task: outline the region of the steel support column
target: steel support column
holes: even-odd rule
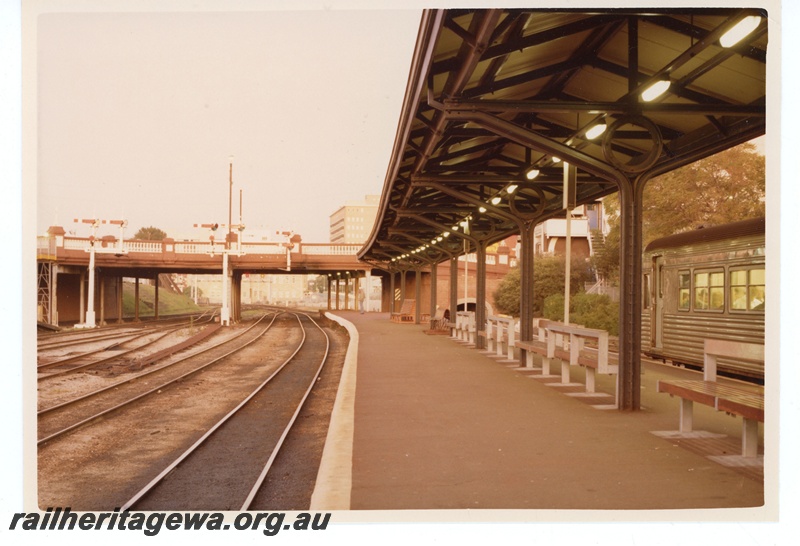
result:
[[[619,360],[620,364],[617,379],[618,383],[617,388],[620,410],[639,410],[641,395],[641,308],[642,266],[641,262],[642,248],[642,189],[644,184],[628,180],[620,189],[620,275]]]
[[[415,269],[415,318],[415,324],[421,324],[421,276],[422,274],[421,269],[418,265]]]
[[[430,318],[432,319],[436,316],[437,310],[437,285],[438,265],[435,261],[430,264],[431,291],[430,302],[429,311],[430,309]]]
[[[395,272],[393,271],[389,273],[390,281],[390,306],[389,310],[390,314],[395,313],[396,311],[395,300],[396,302],[395,293]]]
[[[486,240],[479,240],[477,246],[476,291],[476,308],[475,312],[476,322],[476,349],[486,349],[486,339],[478,334],[485,331],[486,327],[486,258]]]
[[[455,322],[457,308],[458,294],[458,256],[456,255],[450,258],[450,294],[449,292],[450,300],[450,322],[453,323]]]
[[[529,341],[533,340],[533,310],[534,300],[533,296],[534,280],[534,238],[535,222],[530,221],[521,225],[520,236],[520,250],[521,256],[517,256],[520,267],[520,341]],[[526,361],[524,351],[520,351],[521,366],[524,366]]]
[[[331,278],[329,275],[327,278],[327,290],[326,288],[327,296],[327,310],[331,312]]]

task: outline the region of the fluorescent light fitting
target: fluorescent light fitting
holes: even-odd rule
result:
[[[533,169],[528,170],[526,174],[526,178],[529,180],[533,180],[534,179],[538,176],[540,172],[539,169],[537,169],[533,168]]]
[[[761,17],[755,15],[745,17],[738,23],[724,34],[720,39],[720,46],[727,48],[734,46],[751,33],[758,27],[761,21]]]
[[[590,128],[590,129],[586,131],[585,135],[587,139],[592,140],[598,137],[605,132],[608,126],[604,123],[598,123]]]
[[[492,198],[491,202],[493,205],[497,205],[501,202],[501,198],[499,196],[497,197]]]
[[[644,102],[649,102],[657,98],[666,92],[669,88],[671,84],[670,80],[659,80],[651,85],[641,93],[641,97]]]

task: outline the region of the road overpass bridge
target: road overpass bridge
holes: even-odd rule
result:
[[[361,286],[370,295],[373,277],[382,277],[380,309],[385,312],[397,310],[398,302],[409,297],[416,299],[420,316],[429,308],[434,314],[437,301],[445,301],[456,284],[447,268],[437,271],[422,266],[386,269],[356,258],[361,245],[348,244],[306,243],[297,235],[282,242],[240,242],[234,232],[228,249],[224,241],[173,240],[168,238],[160,241],[124,240],[122,236],[78,237],[68,235],[63,227],[55,226],[48,229],[48,234],[37,238],[37,293],[38,321],[52,325],[73,322],[88,326],[122,318],[123,278],[135,279],[135,318],[139,317],[139,279],[157,280],[160,274],[215,275],[222,279],[223,309],[228,308],[227,320],[239,320],[241,311],[242,281],[248,275],[316,274],[328,276],[328,309],[338,309],[342,300],[345,310],[348,306],[347,294],[356,294]],[[490,286],[496,286],[516,262],[513,244],[510,240],[508,246],[503,245],[486,253],[484,270]],[[462,298],[457,298],[456,308],[474,307],[476,300],[477,255],[454,257],[459,264],[456,274],[471,279]],[[155,292],[154,312],[158,318],[158,282],[154,282]]]
[[[48,231],[48,235],[37,239],[38,294],[39,320],[51,324],[58,324],[59,298],[78,303],[79,311],[68,314],[77,314],[87,327],[96,326],[94,300],[97,295],[100,313],[105,316],[105,305],[109,305],[109,317],[121,318],[122,278],[137,278],[137,305],[138,301],[138,279],[156,279],[161,274],[183,274],[220,275],[223,283],[223,323],[240,317],[240,289],[243,275],[251,273],[270,274],[314,274],[329,275],[330,283],[334,278],[353,279],[356,284],[363,278],[369,284],[373,266],[356,258],[360,245],[344,244],[307,244],[297,234],[283,242],[241,242],[233,232],[226,243],[211,239],[204,241],[178,241],[168,238],[160,241],[128,240],[110,235],[99,237],[69,237],[61,226],[53,226]],[[101,279],[95,288],[95,276]]]

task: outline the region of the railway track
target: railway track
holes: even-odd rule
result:
[[[65,374],[113,363],[136,353],[142,353],[162,342],[167,341],[167,337],[187,328],[192,328],[202,326],[211,322],[213,315],[209,315],[197,321],[183,322],[176,325],[161,325],[126,335],[124,340],[97,348],[93,348],[83,352],[49,360],[37,366],[39,382]],[[111,352],[111,356],[104,356]]]
[[[258,505],[266,477],[270,470],[319,376],[327,359],[330,343],[327,333],[308,315],[294,314],[303,332],[302,338],[292,354],[245,398],[127,501],[120,509],[153,510],[245,510]]]
[[[118,339],[137,334],[144,329],[158,328],[175,323],[187,323],[193,320],[197,321],[212,317],[216,314],[216,309],[205,311],[201,313],[192,313],[184,315],[175,315],[160,319],[147,320],[134,325],[129,323],[107,325],[102,327],[88,330],[77,329],[54,333],[40,333],[37,337],[37,351],[42,352],[55,349],[61,349],[72,346],[95,343],[99,341]]]
[[[39,437],[38,445],[48,442],[89,423],[135,403],[140,400],[155,393],[159,393],[165,389],[195,374],[223,361],[261,338],[272,326],[277,314],[271,313],[263,315],[247,328],[235,336],[196,351],[159,367],[41,409],[37,412]]]

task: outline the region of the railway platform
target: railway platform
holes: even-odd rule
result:
[[[431,518],[418,511],[445,510],[447,520],[479,520],[496,516],[527,521],[588,517],[590,513],[618,519],[719,520],[762,520],[777,516],[776,500],[770,494],[771,461],[760,455],[755,463],[723,465],[711,457],[733,455],[740,451],[741,420],[709,408],[696,407],[694,428],[712,433],[693,439],[668,439],[653,432],[677,430],[679,400],[656,392],[656,380],[697,373],[644,361],[640,412],[619,412],[613,407],[614,376],[600,376],[597,383],[598,396],[583,395],[579,369],[574,371],[575,386],[555,386],[560,378],[546,378],[441,335],[425,335],[426,326],[391,323],[388,314],[338,311],[333,314],[351,323],[357,334],[357,356],[346,366],[332,426],[312,509],[350,510],[353,518],[359,519],[359,511],[393,511],[393,518]],[[763,453],[764,439],[762,426],[759,453]]]

